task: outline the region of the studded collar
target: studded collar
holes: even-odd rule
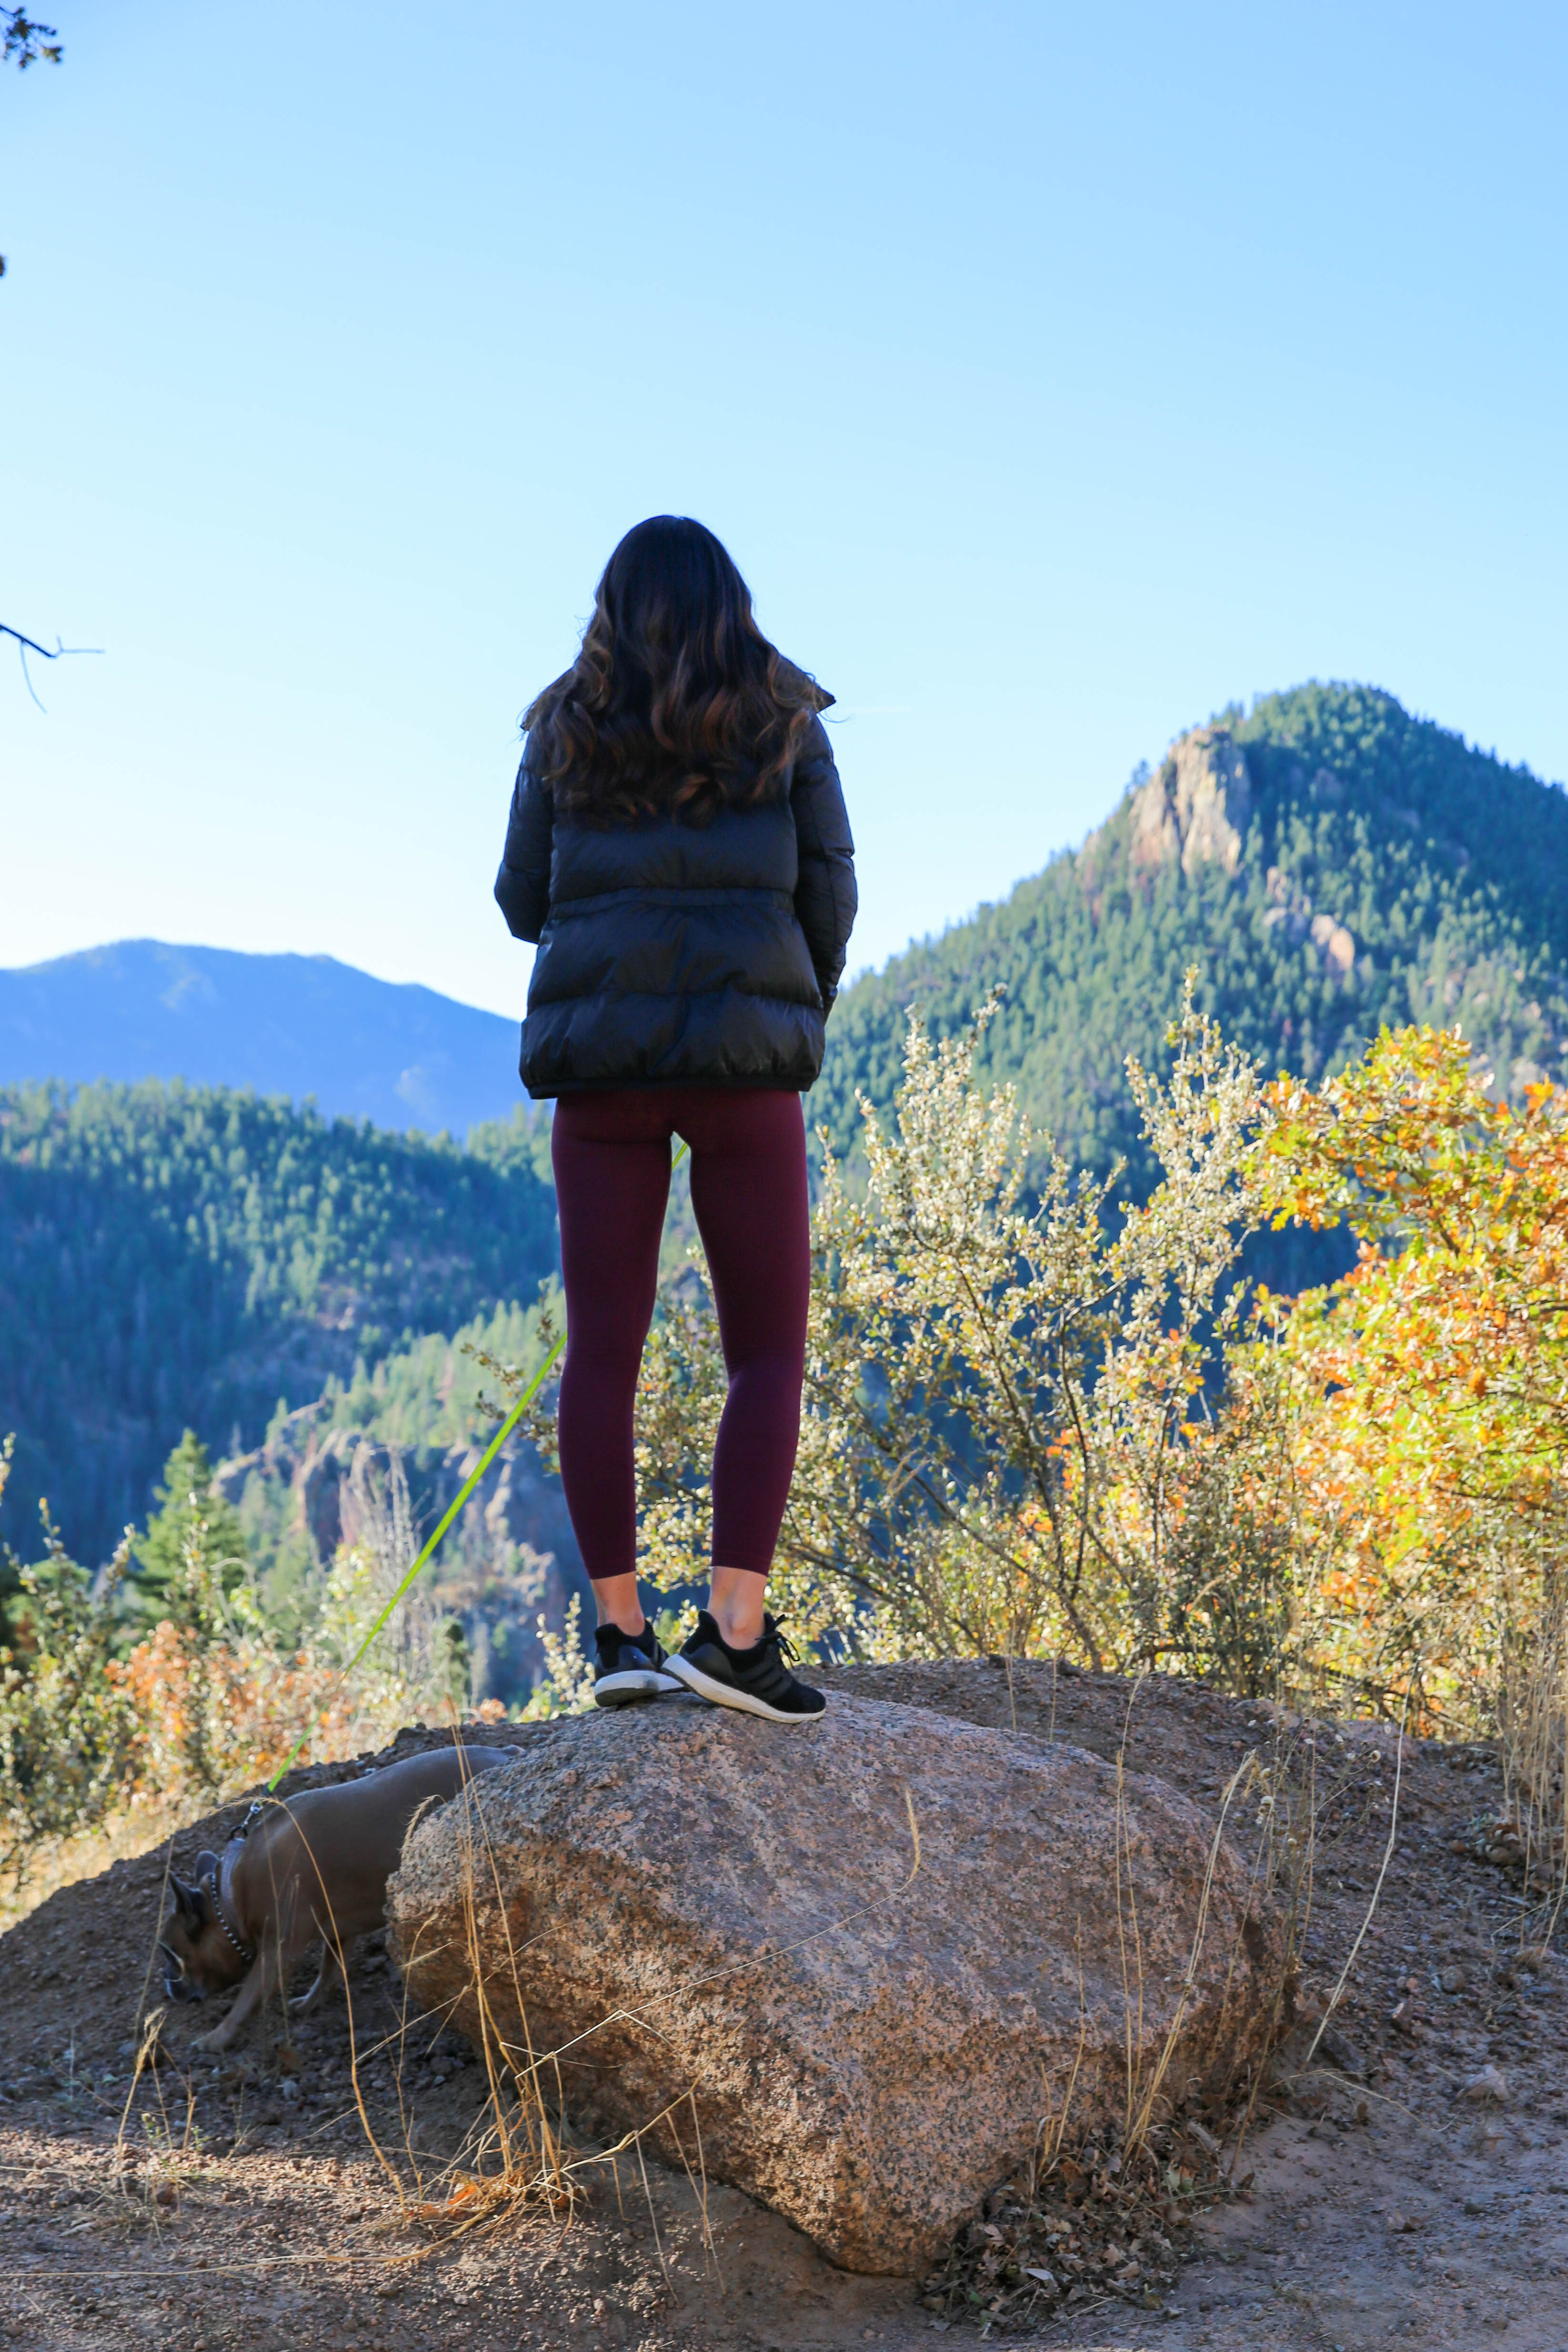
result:
[[[247,1816],[246,1822],[231,1835],[216,1870],[206,1883],[215,1919],[222,1931],[247,1967],[253,1963],[256,1956],[256,1948],[246,1945],[233,1924],[225,1905],[222,1888],[224,1873],[235,1847],[243,1843],[248,1830],[251,1816]],[[261,1809],[253,1805],[252,1815]]]

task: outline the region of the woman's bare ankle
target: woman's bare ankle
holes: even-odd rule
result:
[[[765,1580],[752,1571],[716,1566],[713,1570],[708,1608],[727,1647],[737,1650],[751,1649],[763,1637],[765,1605]]]
[[[599,1626],[613,1623],[625,1634],[634,1635],[643,1630],[648,1622],[641,1602],[637,1577],[634,1573],[594,1580],[593,1591]]]

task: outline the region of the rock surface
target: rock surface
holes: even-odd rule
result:
[[[602,2128],[643,2130],[654,2147],[703,2164],[788,2217],[845,2269],[906,2274],[930,2261],[988,2191],[1028,2157],[1071,2093],[1072,2136],[1124,2114],[1129,2044],[1140,2089],[1169,2053],[1168,2084],[1238,2064],[1257,2045],[1281,1968],[1278,1930],[1252,1904],[1248,1871],[1221,1846],[1190,1989],[1184,1993],[1213,1840],[1212,1822],[1177,1791],[1071,1747],[959,1723],[920,1707],[836,1696],[819,1726],[787,1732],[685,1699],[568,1722],[479,1786],[486,1851],[466,1851],[455,1808],[417,1824],[389,1891],[390,1927],[415,1996],[481,2039],[476,1948],[487,2013],[516,2066],[551,2053],[570,2112]]]
[[[1141,787],[1134,799],[1131,856],[1134,871],[1148,870],[1177,856],[1189,877],[1200,866],[1217,862],[1232,877],[1238,870],[1252,808],[1251,782],[1244,753],[1223,728],[1199,728],[1176,741],[1160,767]]]

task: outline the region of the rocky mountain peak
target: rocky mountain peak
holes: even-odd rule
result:
[[[1252,813],[1252,787],[1245,754],[1225,728],[1210,726],[1191,730],[1174,743],[1157,770],[1139,787],[1132,802],[1131,859],[1134,871],[1146,872],[1177,857],[1188,877],[1201,865],[1218,863],[1231,876],[1239,866],[1245,833]]]

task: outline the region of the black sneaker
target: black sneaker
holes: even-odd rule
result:
[[[651,1623],[647,1622],[636,1635],[628,1634],[613,1623],[600,1624],[595,1633],[596,1654],[594,1696],[597,1706],[614,1708],[682,1689],[682,1684],[667,1670],[668,1659]]]
[[[748,1712],[777,1723],[798,1723],[816,1720],[825,1710],[825,1696],[799,1681],[784,1662],[796,1654],[773,1615],[765,1613],[763,1636],[752,1648],[734,1649],[725,1642],[712,1615],[705,1609],[698,1613],[696,1628],[678,1654],[667,1659],[668,1669],[691,1689],[716,1705]]]

